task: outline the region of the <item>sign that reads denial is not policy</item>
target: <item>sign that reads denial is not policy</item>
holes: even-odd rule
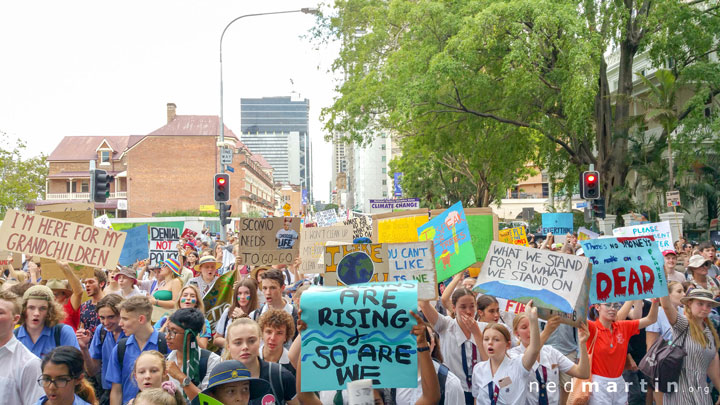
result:
[[[308,328],[302,332],[301,365],[304,374],[313,378],[302,378],[302,391],[338,390],[345,388],[348,382],[360,379],[372,379],[374,388],[404,388],[417,386],[417,352],[416,337],[409,332],[416,321],[409,312],[417,307],[417,286],[415,282],[365,284],[341,287],[324,287],[314,286],[305,291],[301,301],[302,317]]]

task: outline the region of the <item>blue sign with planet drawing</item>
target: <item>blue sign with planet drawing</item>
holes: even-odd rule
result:
[[[360,283],[388,281],[388,257],[387,248],[382,244],[348,244],[350,245],[325,246],[324,260],[325,266],[324,283],[328,286],[362,284]]]
[[[417,386],[417,352],[416,337],[410,333],[415,321],[410,312],[417,307],[417,281],[400,281],[327,287],[313,286],[304,292],[301,301],[302,319],[307,325],[307,329],[301,333],[301,365],[304,376],[301,389],[305,392],[345,389],[347,382],[360,379],[373,379],[373,388],[413,388]]]

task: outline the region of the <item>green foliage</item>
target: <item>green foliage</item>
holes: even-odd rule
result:
[[[28,158],[22,156],[26,146],[24,142],[18,140],[13,148],[0,147],[0,217],[4,217],[8,209],[24,209],[25,204],[44,198],[48,168],[45,155]],[[5,133],[0,132],[0,144],[10,146],[10,141]]]
[[[336,204],[330,203],[325,205],[324,210],[329,210],[331,209],[336,210],[340,207]]]
[[[191,209],[187,210],[165,211],[152,215],[155,217],[219,217],[219,213],[216,212],[202,211],[195,209]]]

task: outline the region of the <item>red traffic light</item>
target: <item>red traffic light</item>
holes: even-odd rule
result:
[[[222,177],[219,177],[218,179],[217,177],[217,181],[218,185],[225,185],[226,181],[226,179]]]
[[[596,177],[592,174],[591,174],[587,176],[587,181],[590,183],[594,183],[596,181]]]

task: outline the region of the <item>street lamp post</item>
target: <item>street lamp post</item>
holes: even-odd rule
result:
[[[224,105],[222,54],[222,46],[225,33],[232,24],[241,19],[249,17],[283,14],[299,13],[319,15],[319,8],[300,8],[302,9],[293,10],[247,14],[238,17],[234,19],[227,24],[222,32],[220,39],[219,46],[220,78],[220,113],[219,117],[220,123],[220,132],[218,146],[220,147],[224,147]],[[222,239],[226,240],[226,234],[225,227],[221,225],[221,231]],[[221,163],[220,165],[221,173],[225,173],[225,165]]]

